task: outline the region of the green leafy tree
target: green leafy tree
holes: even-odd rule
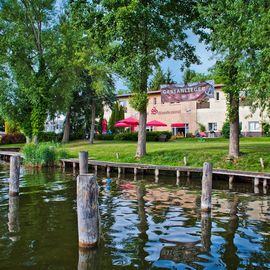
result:
[[[33,137],[33,141],[36,142],[39,134],[44,128],[45,121],[51,109],[54,111],[58,100],[64,100],[67,95],[65,87],[59,87],[59,79],[63,73],[64,67],[68,66],[59,53],[62,48],[58,46],[61,41],[61,36],[59,36],[58,21],[54,11],[55,4],[55,0],[15,0],[13,1],[1,1],[0,14],[0,61],[1,77],[6,79],[1,87],[5,93],[1,96],[7,103],[0,109],[5,113],[8,107],[13,108],[14,114],[7,115],[10,121],[18,122],[20,127],[27,137]],[[18,108],[14,109],[15,103]]]
[[[124,119],[124,110],[123,106],[120,105],[119,102],[115,102],[113,106],[111,116],[109,120],[108,128],[114,133],[115,133],[120,129],[116,129],[114,126],[118,121]]]
[[[165,73],[162,70],[160,66],[157,67],[159,68],[157,68],[153,78],[150,82],[149,86],[150,90],[159,90],[161,85],[164,84],[171,84],[176,83],[173,80],[171,72],[169,68],[167,70]]]
[[[237,159],[240,153],[239,140],[239,98],[241,90],[246,90],[253,97],[253,101],[259,100],[261,103],[266,104],[265,100],[269,97],[269,80],[266,75],[269,71],[269,57],[265,57],[269,54],[269,43],[267,40],[267,33],[269,33],[269,1],[249,1],[241,0],[235,1],[209,0],[207,1],[200,1],[199,7],[199,11],[201,15],[200,28],[197,27],[197,33],[200,33],[209,43],[212,49],[221,56],[216,65],[216,69],[219,76],[223,78],[224,88],[223,88],[227,95],[228,103],[228,110],[227,114],[230,125],[230,132],[229,155]]]
[[[88,22],[87,28],[93,31],[105,57],[107,62],[112,64],[114,71],[130,82],[131,87],[133,94],[131,104],[139,113],[139,131],[136,157],[140,158],[146,154],[146,128],[147,112],[146,110],[148,101],[147,94],[147,89],[149,77],[152,73],[154,67],[158,66],[165,57],[173,57],[177,59],[183,60],[186,65],[197,62],[198,60],[194,53],[194,47],[187,42],[187,36],[186,31],[190,26],[196,16],[196,1],[163,1],[158,1],[154,0],[150,1],[133,1],[135,0],[123,1],[104,0],[88,4],[87,9],[84,1],[84,13],[87,18],[91,19],[90,11],[94,9],[94,15],[95,19],[91,26]],[[81,20],[88,21],[88,20],[81,15]]]

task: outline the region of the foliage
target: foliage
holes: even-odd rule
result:
[[[54,132],[41,132],[39,135],[39,141],[42,142],[60,142],[62,138],[62,133],[58,133],[58,134]]]
[[[24,157],[23,161],[25,165],[32,166],[38,166],[45,167],[57,165],[57,164],[61,158],[65,158],[67,156],[66,152],[62,149],[61,149],[59,145],[51,143],[39,143],[38,145],[32,144],[28,144],[23,147],[22,152]]]
[[[229,121],[225,121],[223,124],[222,129],[222,134],[224,138],[230,138],[230,125]],[[241,124],[240,126],[239,124],[239,136],[240,136],[242,128]]]
[[[165,131],[154,131],[150,132],[147,132],[146,135],[146,141],[158,141],[158,140],[161,135],[166,135],[169,141],[170,137],[171,139],[172,134],[171,132]],[[126,133],[121,133],[114,136],[114,140],[125,141],[137,141],[138,139],[138,133],[136,132],[128,132]]]
[[[145,111],[143,110],[147,107],[148,101],[148,96],[147,92],[138,93],[140,92],[136,93],[134,93],[129,99],[130,105],[136,110],[140,112]]]
[[[223,123],[222,130],[222,134],[224,138],[229,138],[230,136],[230,123],[227,121]]]
[[[269,137],[270,135],[270,124],[268,123],[262,123],[263,135]]]
[[[185,84],[189,83],[205,81],[210,80],[214,80],[215,84],[221,84],[223,83],[223,79],[217,72],[215,68],[216,67],[214,67],[210,69],[208,74],[200,73],[190,69],[189,68],[184,70],[183,78],[182,79]]]
[[[204,125],[200,123],[198,123],[200,132],[205,132],[206,130],[206,129],[205,125]]]
[[[3,135],[0,140],[0,144],[10,144],[25,143],[26,141],[26,140],[25,136],[21,133],[20,133],[16,132],[18,133],[11,133]]]
[[[45,1],[14,1],[4,1],[1,6],[0,15],[0,25],[1,29],[0,42],[0,61],[1,93],[0,97],[1,101],[1,111],[6,119],[14,123],[19,123],[20,128],[24,134],[31,137],[31,135],[36,136],[39,132],[43,130],[49,104],[54,101],[53,97],[49,94],[58,77],[55,69],[55,56],[53,53],[54,41],[57,40],[53,27],[54,23],[52,16],[55,1],[51,0]]]
[[[170,84],[175,83],[172,78],[172,75],[170,70],[168,68],[167,72],[164,73],[161,68],[162,67],[158,66],[154,75],[154,76],[150,82],[149,87],[152,90],[159,90],[161,85],[164,84]]]
[[[119,129],[114,127],[114,126],[119,120],[123,120],[125,116],[123,105],[122,107],[119,102],[115,102],[113,106],[111,114],[108,125],[108,129],[112,132],[114,133],[118,131],[119,131]]]
[[[110,134],[97,134],[96,137],[97,140],[114,140],[114,136],[116,135]]]

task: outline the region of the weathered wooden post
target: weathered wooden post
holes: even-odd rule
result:
[[[260,178],[256,177],[254,179],[254,186],[257,187],[259,186],[259,179]]]
[[[183,161],[184,161],[184,165],[187,166],[187,160],[186,156],[184,156]]]
[[[98,258],[99,258],[98,254],[97,249],[85,249],[79,248],[79,253],[78,266],[78,270],[85,270],[96,269],[100,269],[98,266]]]
[[[211,201],[212,193],[211,195],[212,189],[212,164],[207,162],[205,162],[203,168],[202,187],[201,206],[201,210],[204,211],[211,211]]]
[[[98,186],[96,180],[96,176],[91,174],[86,174],[77,176],[77,208],[78,226],[79,246],[82,248],[89,248],[97,245],[99,238],[99,217],[98,194]]]
[[[9,188],[9,195],[14,196],[19,195],[19,185],[20,167],[20,155],[15,155],[10,157],[10,171]]]
[[[137,175],[137,168],[134,168],[134,175]]]
[[[207,212],[202,212],[201,215],[201,242],[203,247],[205,251],[209,251],[211,247],[211,234],[212,224],[211,217],[211,213]]]
[[[79,171],[80,175],[83,174],[87,174],[88,172],[88,152],[86,151],[82,151],[80,152],[79,153]]]
[[[118,167],[118,178],[122,177],[121,176],[121,167]]]
[[[19,197],[17,196],[10,196],[9,199],[9,203],[8,222],[8,229],[10,233],[15,234],[19,232],[20,231],[19,216]],[[14,235],[9,238],[13,241],[15,241],[19,239],[19,236]]]
[[[107,177],[110,177],[110,169],[109,165],[106,169],[107,173]]]
[[[267,179],[263,179],[263,187],[266,188],[267,188],[268,184]]]
[[[95,175],[97,175],[98,170],[98,166],[96,165],[94,166],[95,170]]]

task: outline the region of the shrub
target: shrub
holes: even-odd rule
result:
[[[56,165],[58,161],[62,158],[68,157],[67,156],[66,152],[62,149],[60,148],[58,144],[48,143],[40,143],[36,145],[34,144],[28,144],[24,146],[22,151],[24,158],[24,164],[31,166],[42,166],[40,167],[47,166],[52,166]]]
[[[198,123],[200,132],[205,132],[206,130],[206,129],[205,125],[204,125],[200,123]]]
[[[25,136],[21,133],[14,133],[10,134],[6,134],[2,136],[1,141],[0,143],[3,144],[8,144],[25,143],[26,141],[26,140]]]
[[[96,137],[97,140],[114,140],[114,135],[112,134],[97,134]]]
[[[39,136],[39,141],[42,142],[60,142],[62,138],[62,133],[56,134],[58,133],[52,132],[41,132]]]
[[[146,141],[158,141],[159,137],[162,135],[167,135],[168,140],[171,138],[172,134],[171,132],[167,131],[153,131],[151,132],[147,132],[146,135]],[[137,141],[138,139],[138,132],[135,132],[131,133],[121,133],[114,136],[114,140],[131,141]]]
[[[188,138],[194,138],[194,135],[191,133],[187,133],[186,136]]]
[[[222,134],[224,138],[229,138],[230,136],[230,124],[227,120],[226,122],[224,122],[222,129]],[[242,126],[243,125],[239,124],[239,137],[241,134]]]
[[[222,134],[224,138],[229,138],[230,134],[230,125],[228,121],[224,122],[224,123],[222,127]]]
[[[268,123],[262,123],[263,133],[264,136],[270,136],[270,124]]]

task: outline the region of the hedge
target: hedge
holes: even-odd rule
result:
[[[10,133],[12,134],[7,134],[3,135],[1,139],[0,144],[8,144],[25,143],[26,141],[26,140],[25,136],[21,133]]]
[[[153,131],[151,132],[147,132],[146,135],[146,141],[158,141],[159,137],[162,135],[166,135],[168,139],[170,139],[172,135],[172,133],[168,131]],[[127,133],[121,133],[114,136],[114,140],[127,141],[137,141],[138,139],[138,132],[129,133],[131,132]]]
[[[114,140],[114,136],[116,135],[110,134],[97,134],[96,137],[97,140]]]

